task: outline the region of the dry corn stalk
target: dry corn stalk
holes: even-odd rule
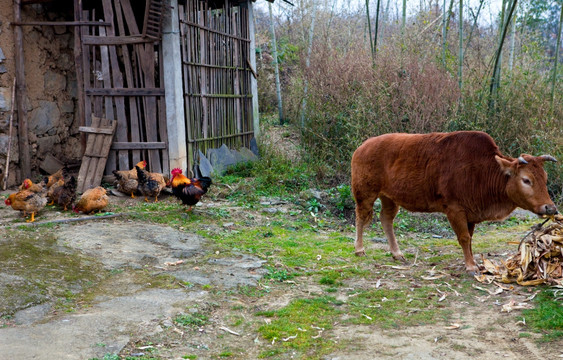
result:
[[[519,245],[518,253],[499,263],[495,261],[483,258],[483,263],[485,268],[485,272],[493,275],[496,279],[506,283],[511,283],[515,282],[520,285],[527,286],[542,284],[563,285],[563,215],[556,215],[551,217],[551,223],[546,226],[535,226],[531,232],[523,238]]]

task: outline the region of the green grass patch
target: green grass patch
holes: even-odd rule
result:
[[[198,328],[203,326],[209,323],[209,318],[206,314],[198,312],[194,312],[196,313],[182,314],[178,315],[173,321],[186,328]]]
[[[563,301],[560,297],[556,299],[555,291],[553,290],[544,289],[534,300],[535,305],[534,309],[523,310],[522,314],[530,328],[542,334],[542,341],[547,342],[561,339],[563,336]],[[559,296],[561,292],[559,289]]]
[[[410,326],[435,323],[440,320],[446,321],[452,312],[443,305],[438,303],[438,299],[435,287],[424,286],[417,288],[407,289],[408,285],[405,282],[403,285],[404,289],[375,289],[361,292],[350,300],[349,306],[352,317],[349,321],[354,324],[376,324],[384,328],[397,328],[401,326]]]
[[[228,184],[234,184],[242,182],[253,182],[249,186],[239,187],[238,191],[230,195],[230,199],[242,198],[258,196],[268,196],[288,198],[292,198],[301,191],[312,187],[314,179],[314,175],[309,166],[303,163],[299,163],[273,154],[269,151],[264,151],[259,161],[236,164],[228,169],[223,177],[219,178],[218,181]]]
[[[339,308],[343,303],[332,297],[325,296],[309,299],[296,299],[290,302],[290,304],[280,310],[259,312],[254,315],[267,317],[271,319],[270,323],[259,327],[258,332],[266,339],[270,342],[274,342],[273,349],[261,354],[261,358],[272,356],[293,349],[303,353],[307,353],[307,358],[314,359],[321,355],[326,353],[335,346],[334,342],[330,341],[324,337],[316,337],[320,329],[329,330],[336,319],[340,316],[341,312]]]

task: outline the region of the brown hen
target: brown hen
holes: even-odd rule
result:
[[[77,213],[81,212],[89,214],[95,211],[99,211],[105,208],[109,204],[109,199],[104,188],[100,186],[86,190],[82,195],[77,203],[73,208],[73,211]]]

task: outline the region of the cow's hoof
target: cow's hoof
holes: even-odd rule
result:
[[[466,268],[467,274],[472,277],[478,276],[482,274],[481,273],[478,267],[474,268],[476,269],[470,268]]]
[[[402,253],[396,255],[392,255],[394,259],[403,263],[404,264],[408,264],[408,262]]]
[[[366,256],[365,249],[360,249],[362,250],[355,251],[355,255],[358,256],[363,257],[361,256]]]

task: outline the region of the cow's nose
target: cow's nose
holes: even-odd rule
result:
[[[544,214],[547,215],[554,215],[558,213],[556,206],[553,204],[548,204],[544,205]]]

